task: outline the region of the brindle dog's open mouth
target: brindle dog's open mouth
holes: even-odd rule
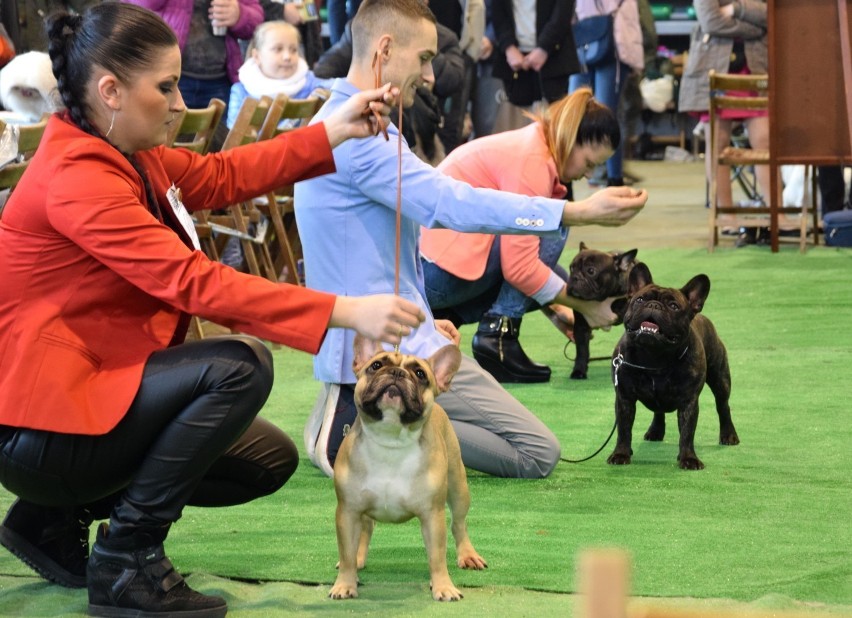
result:
[[[632,328],[628,325],[627,329],[633,336],[648,336],[663,340],[672,343],[676,342],[676,340],[668,336],[660,330],[660,325],[651,320],[645,319],[640,322],[639,328]]]

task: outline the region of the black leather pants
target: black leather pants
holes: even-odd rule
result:
[[[8,490],[27,501],[48,506],[74,506],[90,508],[96,518],[105,518],[112,509],[111,529],[164,528],[179,518],[185,505],[222,506],[243,503],[278,490],[298,466],[298,451],[292,440],[274,425],[256,417],[270,393],[273,377],[272,357],[264,345],[251,337],[233,336],[191,342],[154,353],[146,364],[140,388],[128,413],[110,433],[97,436],[63,434],[0,426],[0,481]]]

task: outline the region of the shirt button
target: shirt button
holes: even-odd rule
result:
[[[536,220],[536,226],[543,227],[544,223],[543,219],[539,218],[541,219]]]
[[[524,226],[529,226],[530,224],[530,219],[528,218],[523,218],[521,224]]]
[[[515,224],[518,225],[522,225],[523,220],[521,217],[517,217],[515,221]]]

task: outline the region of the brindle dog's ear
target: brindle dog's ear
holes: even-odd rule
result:
[[[614,261],[618,270],[622,272],[628,272],[633,267],[638,250],[639,249],[634,249],[621,253],[614,254]]]
[[[582,240],[579,245],[579,250],[582,251],[588,249],[587,245],[586,245]]]
[[[461,352],[457,346],[451,344],[442,347],[431,356],[427,361],[432,368],[439,393],[442,393],[447,391],[453,378],[459,369],[461,361]]]
[[[708,277],[702,273],[692,278],[681,290],[688,301],[690,306],[694,313],[700,313],[709,294],[710,288],[710,281]]]
[[[374,356],[383,350],[380,343],[362,336],[356,333],[353,346],[354,351],[353,364],[353,372],[357,375],[362,367]]]
[[[653,282],[650,270],[644,262],[637,262],[634,266],[630,273],[628,283],[628,294],[631,296],[637,292],[640,289]]]

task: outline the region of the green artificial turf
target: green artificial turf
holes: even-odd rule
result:
[[[718,446],[718,423],[709,389],[704,391],[694,448],[707,467],[702,471],[681,471],[677,466],[677,425],[672,414],[663,443],[641,441],[652,414],[638,406],[632,466],[607,466],[611,443],[594,459],[580,464],[560,463],[549,479],[534,481],[498,479],[469,471],[472,506],[468,521],[472,541],[490,565],[485,572],[468,572],[456,569],[450,542],[450,573],[467,598],[449,607],[430,601],[425,556],[417,523],[377,526],[358,601],[333,602],[324,598],[335,575],[334,493],[332,483],[306,460],[281,492],[250,504],[223,509],[188,508],[167,541],[167,551],[180,572],[192,573],[191,583],[205,591],[226,594],[234,616],[275,616],[286,612],[330,616],[358,613],[393,616],[488,612],[500,616],[572,615],[577,553],[589,547],[622,547],[632,555],[634,596],[694,606],[804,609],[852,616],[852,417],[849,412],[852,359],[852,251],[824,248],[770,254],[764,247],[708,253],[702,249],[646,249],[640,254],[660,284],[679,287],[699,271],[709,275],[713,285],[704,313],[713,320],[729,352],[733,386],[730,408],[742,443],[735,447]],[[606,361],[592,362],[588,381],[571,381],[562,337],[541,314],[525,318],[521,338],[530,357],[553,366],[553,380],[543,385],[509,385],[509,389],[554,430],[568,459],[590,455],[603,443],[612,428],[614,396]],[[85,611],[85,591],[70,591],[41,582],[10,554],[0,551],[0,615],[45,616]],[[302,448],[302,427],[317,393],[309,355],[276,348],[276,386],[262,414],[288,430]],[[620,334],[618,326],[609,332],[595,331],[592,356],[609,356]],[[473,327],[464,327],[462,348],[468,353]],[[0,511],[13,499],[0,490]]]

